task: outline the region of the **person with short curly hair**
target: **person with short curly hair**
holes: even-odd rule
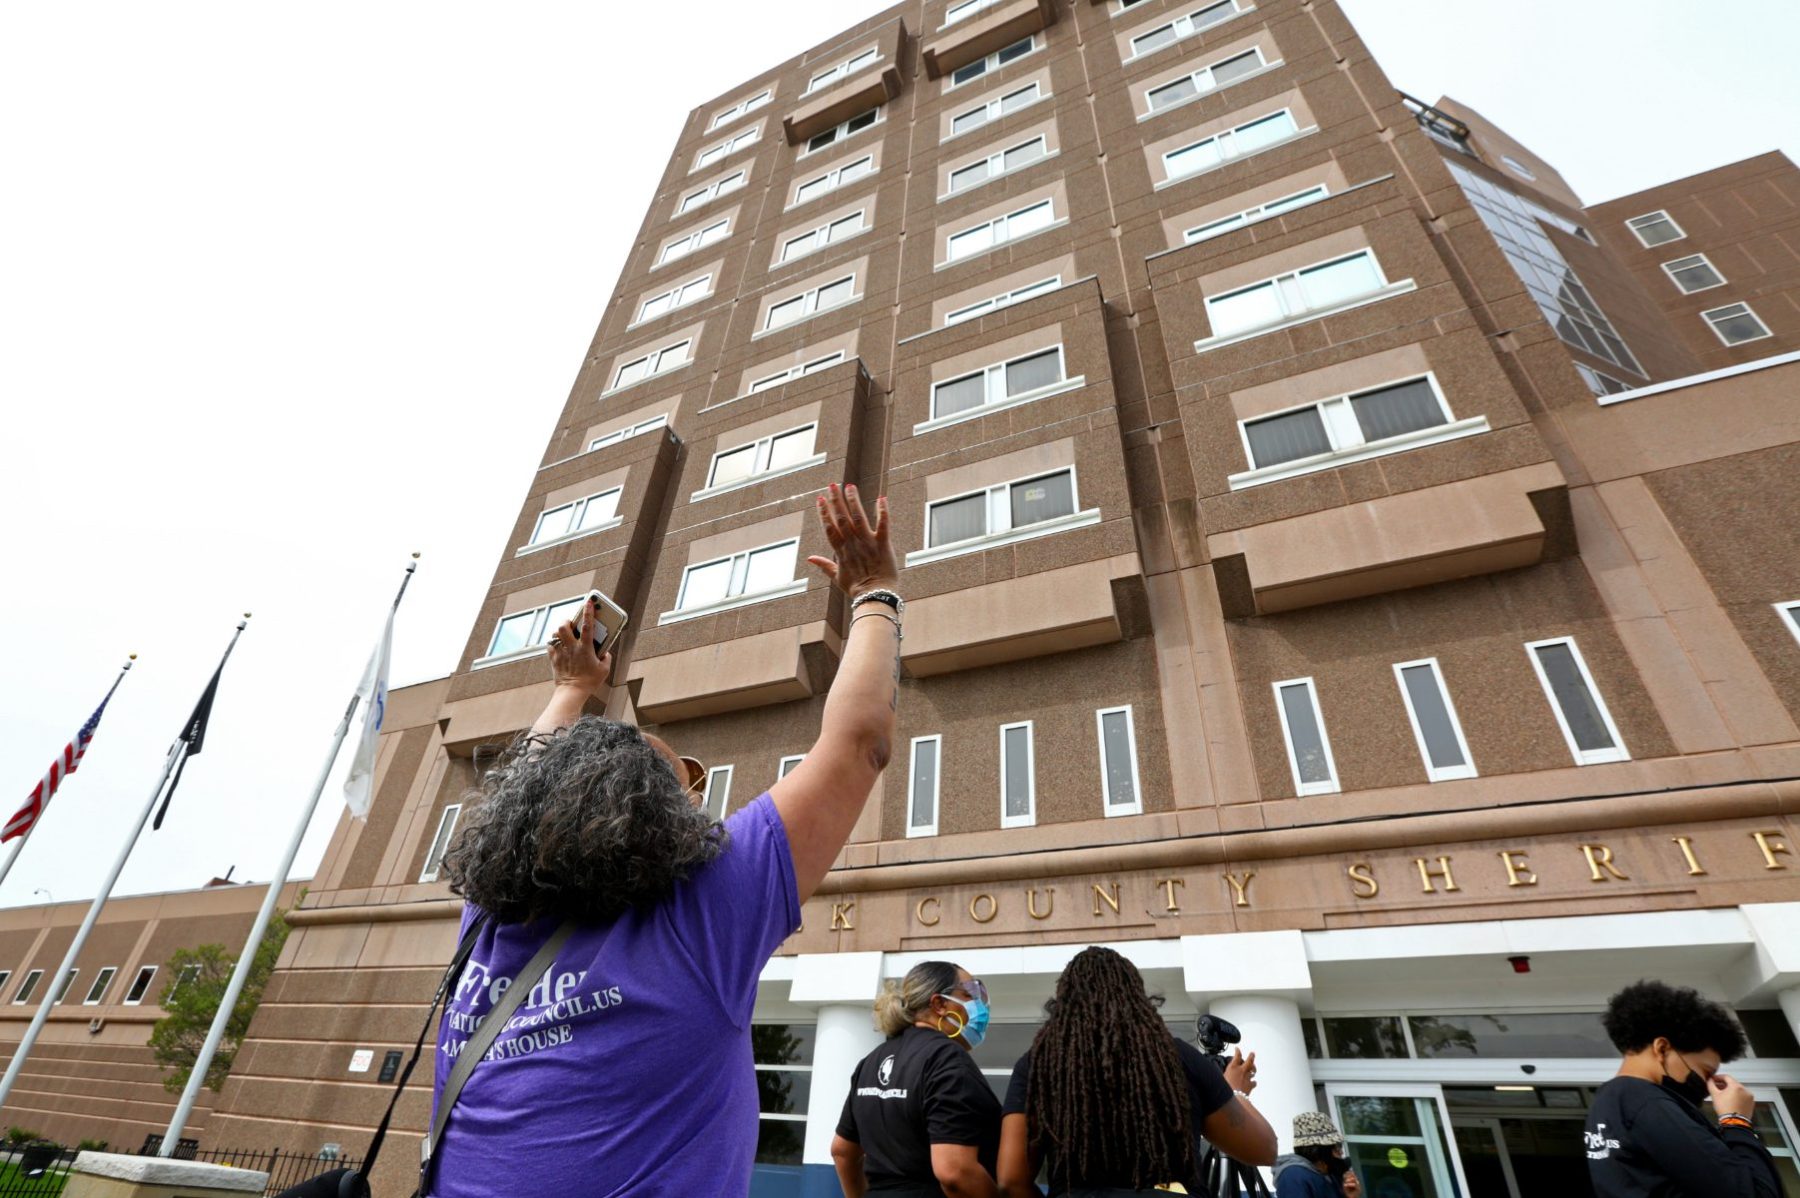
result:
[[[592,603],[551,635],[548,650],[555,685],[545,713],[483,780],[483,792],[444,865],[454,891],[465,898],[464,932],[473,947],[450,995],[438,1038],[433,1112],[458,1059],[528,964],[561,935],[549,963],[468,1075],[424,1173],[424,1192],[439,1198],[503,1194],[637,1198],[747,1195],[759,1136],[759,1103],[750,1024],[761,968],[800,922],[800,912],[842,848],[890,754],[895,725],[902,609],[885,499],[872,521],[852,488],[833,486],[817,505],[832,556],[809,559],[843,595],[843,648],[816,742],[801,763],[761,796],[717,822],[697,799],[706,768],[635,726],[582,713],[611,673]]]
[[[1688,988],[1674,987],[1658,981],[1639,981],[1613,994],[1603,1020],[1608,1036],[1624,1056],[1618,1075],[1599,1089],[1589,1112],[1584,1137],[1590,1177],[1596,1198],[1781,1198],[1783,1188],[1772,1159],[1753,1126],[1754,1096],[1720,1069],[1747,1051],[1745,1036],[1725,1007]]]

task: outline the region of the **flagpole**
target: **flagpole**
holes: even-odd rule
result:
[[[350,727],[360,699],[360,687],[354,692],[333,734],[327,754],[309,798],[301,812],[275,875],[271,879],[261,906],[220,1003],[206,1039],[197,1056],[176,1109],[162,1139],[158,1155],[170,1158],[177,1147],[182,1133],[253,966],[255,958],[276,905]],[[396,612],[417,566],[418,553],[408,566],[389,613]]]
[[[44,811],[40,811],[38,817],[29,824],[17,843],[0,868],[0,884],[2,884],[36,828],[43,820]],[[101,707],[105,707],[135,660],[137,655],[133,654],[121,670],[102,702]],[[45,804],[46,809],[48,804],[46,799]]]
[[[187,754],[188,741],[178,738],[169,751],[162,774],[116,860],[100,891],[96,896],[43,997],[25,1034],[17,1046],[5,1073],[0,1079],[0,1108],[4,1105],[41,1030],[68,974],[77,959],[128,859],[170,776]],[[222,670],[250,618],[246,612],[245,618],[238,623],[217,669]]]

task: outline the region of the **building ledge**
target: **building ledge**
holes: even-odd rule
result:
[[[515,558],[545,550],[576,540],[615,529],[623,524],[623,516],[616,516],[592,528],[579,530],[540,542],[533,543],[518,547],[514,552]]]
[[[1490,431],[1486,416],[1477,416],[1339,450],[1230,475],[1227,481],[1234,491],[1335,468],[1357,462],[1476,435]]]
[[[808,579],[802,578],[781,586],[757,592],[736,596],[710,604],[686,609],[679,609],[661,613],[658,620],[659,626],[707,616],[763,602],[799,594],[807,589]]]
[[[689,502],[695,502],[744,489],[765,482],[813,468],[827,462],[827,454],[822,452],[782,468],[751,475],[733,482],[700,489],[691,493]]]
[[[895,98],[901,90],[902,80],[892,52],[880,70],[865,69],[842,83],[827,89],[810,99],[783,120],[784,132],[789,145],[801,145],[815,135]]]
[[[1712,371],[1647,385],[1597,398],[1598,405],[1603,407],[1623,403],[1661,393],[1686,388],[1800,361],[1800,351],[1772,356]]]
[[[1009,662],[1115,642],[1123,639],[1122,622],[1115,596],[1114,581],[1142,575],[1142,566],[1135,552],[918,599],[908,603],[902,659],[912,676],[922,677]]]
[[[1005,531],[911,552],[906,555],[905,565],[910,568],[1022,542],[1062,532],[1097,525],[1102,521],[1099,509],[1091,509]]]
[[[1195,352],[1202,353],[1372,304],[1416,290],[1416,282],[1410,278],[1390,284],[1373,292],[1333,305],[1308,310],[1279,320],[1225,335],[1200,339],[1194,342]]]
[[[913,435],[934,431],[1015,407],[1079,389],[1086,385],[1085,375],[1078,375],[989,404],[985,404],[918,423],[913,428]]]
[[[807,657],[822,650],[835,658],[840,648],[837,638],[822,620],[633,661],[628,675],[638,716],[645,723],[665,723],[809,698],[816,693]]]
[[[937,79],[1046,28],[1058,18],[1057,0],[1015,0],[998,6],[983,16],[975,17],[948,27],[923,50],[922,57],[928,78]]]

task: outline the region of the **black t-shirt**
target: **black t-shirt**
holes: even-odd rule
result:
[[[980,1162],[991,1174],[995,1169],[999,1140],[1000,1103],[967,1050],[940,1032],[914,1026],[885,1042],[861,1061],[852,1073],[851,1085],[836,1133],[860,1145],[865,1155],[864,1170],[871,1190],[917,1198],[942,1198],[932,1167],[930,1151],[932,1144],[976,1146]]]
[[[1191,1108],[1190,1124],[1197,1137],[1207,1116],[1233,1102],[1234,1094],[1217,1063],[1193,1045],[1183,1041],[1173,1040],[1186,1076]],[[1103,1187],[1129,1187],[1131,1180],[1101,1177],[1073,1178],[1065,1176],[1065,1167],[1052,1147],[1046,1146],[1043,1164],[1052,1194],[1061,1194],[1072,1186]],[[1015,1065],[1003,1106],[1003,1114],[1027,1114],[1026,1100],[1031,1069],[1031,1054],[1028,1050]]]
[[[1599,1088],[1589,1112],[1584,1139],[1590,1177],[1596,1198],[1781,1198],[1783,1190],[1770,1155],[1753,1133],[1743,1128],[1719,1128],[1709,1113],[1655,1082],[1620,1075]]]

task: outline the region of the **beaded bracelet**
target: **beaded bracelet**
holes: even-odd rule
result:
[[[1733,1113],[1719,1116],[1717,1122],[1720,1127],[1738,1127],[1754,1131],[1754,1126],[1751,1120],[1743,1115]]]

